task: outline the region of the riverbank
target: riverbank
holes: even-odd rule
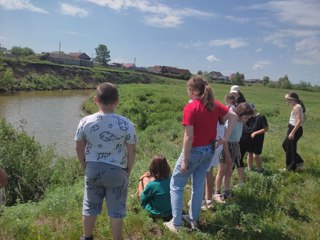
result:
[[[109,67],[85,67],[68,65],[56,64],[46,61],[33,61],[25,59],[19,59],[4,57],[0,57],[0,90],[4,91],[39,90],[79,89],[91,89],[96,87],[101,82],[107,81],[118,84],[137,83],[141,83],[162,82],[163,80],[158,76],[143,72],[138,72],[131,70],[117,69]]]
[[[177,235],[170,232],[163,227],[162,220],[153,221],[140,206],[139,201],[135,194],[139,176],[148,168],[151,157],[155,154],[165,154],[172,169],[181,150],[183,128],[181,124],[181,116],[183,107],[188,100],[185,82],[171,82],[171,84],[145,84],[119,85],[120,97],[120,103],[118,113],[126,115],[137,125],[138,131],[137,159],[130,177],[128,204],[128,213],[125,219],[125,230],[123,234],[124,239],[218,239],[222,240],[233,239],[279,239],[283,240],[296,239],[318,239],[320,235],[320,206],[318,197],[320,172],[319,148],[315,143],[318,139],[320,116],[318,93],[299,91],[299,95],[306,105],[307,109],[308,119],[304,124],[304,135],[299,142],[299,151],[306,160],[305,169],[300,172],[281,172],[285,165],[284,160],[284,153],[281,147],[282,140],[285,136],[290,110],[283,99],[287,90],[281,89],[272,89],[256,86],[244,86],[242,90],[248,100],[254,103],[258,111],[268,117],[269,129],[266,135],[262,158],[265,173],[261,174],[254,172],[246,172],[246,185],[242,188],[234,188],[234,197],[223,204],[216,203],[215,209],[201,212],[200,221],[200,231],[192,232],[187,229],[183,230]],[[57,183],[49,187],[40,201],[21,204],[11,207],[0,208],[0,239],[78,239],[82,233],[81,216],[83,185],[82,177],[75,174],[64,175],[69,172],[68,167],[62,166],[55,177],[56,181],[70,180],[70,182]],[[109,239],[111,235],[108,218],[105,213],[99,216],[94,233],[95,239]],[[225,94],[230,89],[226,85],[212,85],[217,99],[222,102]],[[190,183],[185,190],[183,207],[184,211],[188,209],[187,205],[190,194]],[[237,172],[232,177],[233,184],[237,184]],[[75,161],[71,162],[75,167],[80,165]],[[103,211],[107,210],[104,205]],[[92,107],[92,111],[97,110]]]

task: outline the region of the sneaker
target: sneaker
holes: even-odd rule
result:
[[[207,209],[213,209],[214,208],[214,204],[212,200],[208,200],[206,201]]]
[[[215,193],[213,197],[213,199],[217,202],[221,203],[225,203],[224,199],[223,198],[222,194],[218,193]]]
[[[207,204],[207,200],[203,199],[205,200],[202,200],[201,209],[203,210],[207,210],[208,208]]]
[[[260,169],[256,168],[256,172],[259,173],[263,173],[264,171],[264,169],[262,168]]]
[[[225,191],[223,196],[224,198],[225,199],[233,197],[232,196],[231,191]]]
[[[191,227],[191,229],[196,230],[194,229],[198,229],[198,225],[197,221],[195,221],[191,220],[188,214],[184,215],[183,216],[183,220],[185,220]]]
[[[181,230],[182,226],[177,226],[173,224],[173,219],[168,222],[165,222],[163,223],[165,227],[171,231],[171,232],[176,233]]]
[[[81,238],[81,240],[94,240],[93,236],[87,237],[85,237],[84,234]]]

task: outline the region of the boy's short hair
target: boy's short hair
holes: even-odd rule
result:
[[[104,83],[99,84],[96,90],[96,95],[99,102],[100,103],[104,105],[112,104],[116,102],[118,99],[119,98],[118,91],[115,85],[113,84],[108,82],[104,82]]]

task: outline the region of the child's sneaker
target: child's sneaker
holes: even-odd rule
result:
[[[207,210],[208,209],[207,205],[207,201],[205,198],[203,201],[202,199],[201,209],[203,210]]]
[[[168,222],[165,222],[163,223],[165,227],[171,231],[171,232],[176,233],[182,229],[182,226],[175,226],[173,223],[173,219]]]
[[[214,204],[213,204],[212,200],[206,200],[206,203],[207,209],[213,209],[214,208]]]
[[[259,173],[263,173],[265,171],[263,170],[265,169],[261,168],[262,169],[256,168],[256,172]]]
[[[224,198],[225,199],[233,197],[232,196],[231,191],[225,191],[223,196]]]
[[[81,238],[81,240],[94,240],[93,236],[87,237],[85,237],[84,234]]]
[[[221,193],[215,193],[213,197],[213,199],[217,202],[221,203],[225,203],[225,202]]]
[[[194,230],[198,229],[198,225],[197,221],[195,221],[191,220],[188,214],[184,215],[183,214],[183,219],[192,227],[190,228]]]

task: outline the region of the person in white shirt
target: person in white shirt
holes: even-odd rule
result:
[[[297,152],[297,144],[298,140],[302,137],[303,131],[302,124],[306,117],[305,115],[306,109],[304,103],[299,98],[298,93],[292,92],[285,95],[285,99],[287,103],[292,109],[289,120],[287,135],[282,145],[283,148],[286,154],[286,169],[289,171],[295,171],[298,169],[303,167],[305,161],[301,157]]]

